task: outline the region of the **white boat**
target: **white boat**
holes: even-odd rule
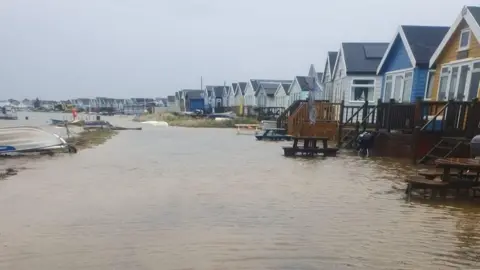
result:
[[[0,107],[0,119],[5,120],[17,120],[18,118],[17,113],[14,107],[9,105],[5,105]]]
[[[67,142],[57,134],[53,134],[36,127],[31,127],[24,126],[20,127],[14,127],[0,128],[0,155],[12,153],[41,152],[76,152],[76,150],[67,144]]]

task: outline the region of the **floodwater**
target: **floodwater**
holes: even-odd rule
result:
[[[40,159],[26,162],[27,169],[0,183],[0,269],[34,269],[41,270],[64,269],[122,269],[410,269],[464,269],[480,267],[480,209],[468,204],[434,204],[428,201],[404,201],[402,179],[410,170],[407,166],[392,160],[362,159],[344,152],[335,158],[308,160],[282,157],[281,143],[256,142],[251,136],[236,135],[234,130],[169,128],[145,126],[143,131],[124,131],[103,145],[82,151],[75,155]],[[28,121],[39,123],[42,117],[36,115]],[[128,121],[121,118],[111,118],[122,123]]]

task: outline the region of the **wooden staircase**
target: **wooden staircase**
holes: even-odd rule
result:
[[[417,136],[421,136],[431,134],[438,134],[441,139],[417,162],[423,164],[433,163],[436,159],[454,157],[469,157],[470,151],[470,139],[474,136],[480,133],[480,107],[477,98],[471,102],[467,102],[450,100],[440,109],[439,108],[433,118],[427,121],[419,131]]]
[[[362,106],[358,107],[354,113],[343,123],[340,124],[340,132],[341,136],[337,147],[352,148],[356,148],[356,143],[358,135],[366,131],[370,131],[371,132],[375,130],[375,127],[370,124],[375,118],[376,120],[377,106],[369,106],[368,102],[365,102]],[[363,116],[360,121],[359,120],[359,116]],[[356,121],[354,124],[354,119]]]
[[[442,137],[440,141],[431,148],[429,152],[418,161],[419,164],[432,164],[436,159],[443,158],[456,157],[459,152],[463,152],[468,151],[470,140],[466,138],[462,137]]]
[[[288,119],[298,108],[302,102],[301,100],[298,100],[293,103],[284,111],[283,111],[277,119],[277,128],[283,128],[287,130],[288,133]]]

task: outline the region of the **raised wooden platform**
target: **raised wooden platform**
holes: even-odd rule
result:
[[[283,147],[284,153],[284,155],[288,157],[295,156],[298,154],[306,156],[313,156],[318,154],[322,154],[325,156],[336,156],[337,152],[338,152],[338,148],[317,148],[289,147]]]
[[[325,156],[335,156],[338,151],[338,148],[328,148],[328,137],[292,137],[294,142],[292,147],[283,147],[284,153],[285,156],[290,157],[299,154],[306,156],[314,156],[318,154],[322,154]],[[299,146],[299,141],[304,141],[303,146]],[[322,143],[320,148],[317,143],[321,141]]]
[[[438,177],[441,177],[443,173],[434,171],[435,172],[430,171],[428,172],[419,172],[418,175],[423,176],[425,179],[432,180]],[[462,173],[461,175],[464,177],[469,178],[473,178],[477,177],[477,173],[471,172],[467,172],[469,173]],[[449,174],[452,177],[458,176],[460,174],[457,172],[453,172]]]

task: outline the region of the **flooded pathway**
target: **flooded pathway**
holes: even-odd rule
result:
[[[143,131],[122,132],[103,145],[83,151],[76,155],[48,158],[29,162],[25,171],[0,183],[0,269],[34,269],[41,270],[64,269],[282,269],[451,269],[480,267],[480,208],[464,205],[436,205],[419,202],[406,203],[403,199],[402,175],[409,170],[395,161],[363,159],[340,152],[337,158],[321,160],[287,159],[282,156],[281,143],[255,142],[251,136],[237,136],[233,130],[167,128],[146,127]]]

